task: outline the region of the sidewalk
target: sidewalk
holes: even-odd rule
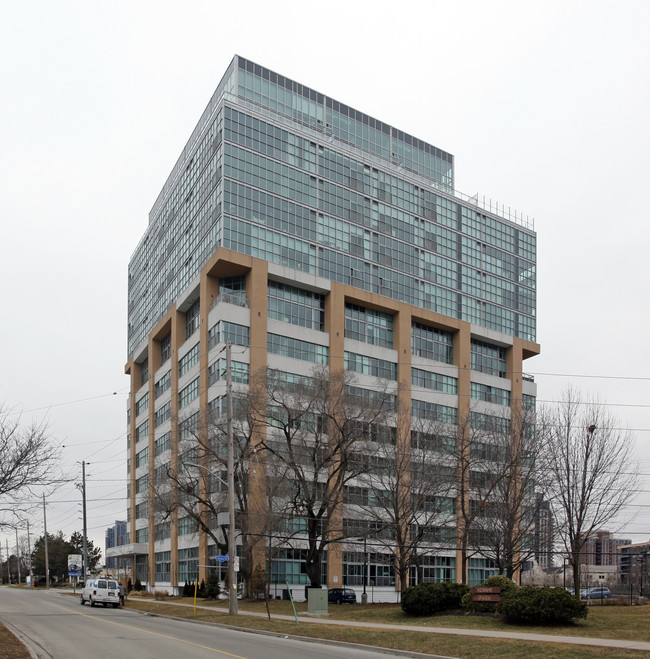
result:
[[[459,635],[487,638],[506,639],[534,642],[560,643],[641,651],[650,652],[650,642],[584,637],[530,633],[435,627],[412,625],[399,625],[365,622],[356,622],[337,620],[327,618],[299,615],[298,619],[301,624],[318,624],[335,625],[345,627],[358,627],[383,630],[403,631],[436,634]],[[228,614],[228,608],[212,607],[197,605],[197,609],[212,611]],[[287,615],[272,614],[272,620],[295,622],[295,617]],[[267,614],[260,612],[249,612],[240,610],[238,615],[267,618]],[[175,603],[170,603],[174,606],[193,608],[193,604]],[[143,601],[159,604],[171,604],[168,602],[147,599]]]

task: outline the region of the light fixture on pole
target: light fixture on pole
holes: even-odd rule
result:
[[[359,538],[359,540],[363,542],[363,584],[362,603],[365,604],[367,603],[367,594],[366,590],[367,580],[367,537]]]

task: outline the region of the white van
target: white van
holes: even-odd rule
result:
[[[112,605],[115,609],[124,603],[124,599],[121,585],[118,581],[107,577],[102,578],[91,578],[86,581],[81,592],[80,602],[83,606],[85,602],[89,602],[91,607],[101,603],[105,606]]]

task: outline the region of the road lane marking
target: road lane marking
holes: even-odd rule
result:
[[[176,641],[211,651],[236,659],[249,659],[238,655],[230,653],[214,648],[182,639],[136,627],[104,618],[87,614],[75,610],[63,609],[67,612],[77,615],[104,622],[118,626],[142,632],[159,637]]]

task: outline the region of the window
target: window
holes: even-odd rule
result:
[[[532,395],[526,394],[522,394],[522,406],[525,411],[531,412],[535,412],[536,408],[536,397]]]
[[[135,542],[138,543],[147,543],[148,541],[148,528],[147,527],[140,529],[136,530],[135,537]]]
[[[246,279],[245,275],[240,276],[221,278],[219,282],[219,300],[224,302],[241,306],[246,306]]]
[[[148,464],[149,453],[149,449],[150,448],[146,447],[136,454],[136,460],[135,464],[136,468]]]
[[[181,535],[193,534],[198,532],[198,522],[194,519],[190,517],[187,517],[179,519],[178,524],[178,534]]]
[[[135,509],[135,513],[136,519],[143,518],[148,518],[148,500],[143,502],[138,504],[137,503]]]
[[[171,401],[168,401],[167,403],[157,410],[155,412],[155,427],[159,426],[166,421],[170,419],[171,415]]]
[[[472,429],[480,430],[486,433],[494,433],[507,436],[510,434],[510,427],[511,423],[510,418],[490,415],[472,411],[470,413],[470,424]]]
[[[136,417],[148,409],[149,401],[149,394],[145,393],[136,403]]]
[[[161,360],[160,362],[162,366],[166,361],[170,359],[171,355],[171,333],[169,333],[163,337],[160,342],[160,352]]]
[[[198,377],[189,384],[184,388],[180,391],[178,395],[179,405],[179,409],[183,408],[198,397],[199,393],[199,379]]]
[[[136,427],[135,435],[136,439],[136,445],[140,441],[148,438],[149,428],[149,422],[147,418],[143,423]]]
[[[351,303],[345,303],[345,337],[383,347],[392,349],[394,344],[393,339],[393,316],[383,312],[365,308]]]
[[[155,582],[170,582],[171,564],[171,551],[166,551],[164,552],[159,552],[155,553]]]
[[[197,299],[187,310],[185,314],[185,338],[186,340],[198,329],[200,321],[200,300]]]
[[[209,366],[208,373],[208,382],[209,386],[220,380],[226,380],[227,375],[226,371],[227,359],[220,359]],[[249,380],[249,364],[241,362],[231,361],[231,381],[239,383],[248,384]]]
[[[427,371],[420,369],[412,368],[412,384],[418,386],[451,394],[457,394],[457,378]]]
[[[171,462],[167,462],[162,464],[155,468],[154,473],[154,482],[157,484],[163,483],[167,481],[169,477],[169,472],[171,468]]]
[[[449,364],[453,364],[453,333],[426,325],[415,322],[412,325],[412,334],[411,338],[412,350],[412,354],[418,356],[437,361]]]
[[[354,399],[358,399],[366,405],[373,406],[378,406],[383,410],[395,411],[397,407],[397,396],[381,390],[374,390],[352,385],[346,384],[344,388],[346,395]]]
[[[148,474],[146,474],[136,480],[135,486],[136,494],[142,493],[147,489],[148,483]]]
[[[155,533],[155,540],[158,541],[167,539],[171,537],[171,526],[170,522],[165,522],[155,525],[154,529]]]
[[[476,371],[504,378],[506,377],[506,349],[502,347],[497,346],[475,339],[471,339],[471,368]]]
[[[171,448],[171,432],[168,431],[159,438],[155,440],[155,455],[157,456],[162,453]]]
[[[143,362],[141,364],[141,386],[143,386],[147,383],[149,375],[148,363],[148,359],[146,357]]]
[[[225,343],[228,339],[233,344],[243,346],[249,346],[250,341],[249,336],[250,335],[249,328],[243,325],[237,324],[227,321],[218,321],[209,331],[208,337],[209,345],[209,350],[219,343]]]
[[[421,400],[412,399],[412,416],[433,421],[440,421],[444,423],[453,424],[457,423],[457,409],[452,407]]]
[[[198,579],[198,547],[182,549],[178,549],[178,584],[187,582],[190,583]]]
[[[199,413],[196,412],[180,422],[179,425],[179,442],[196,436],[199,426]]]
[[[269,352],[275,354],[297,359],[314,362],[320,364],[327,364],[328,358],[328,347],[284,336],[269,333],[267,341]]]
[[[346,351],[344,354],[344,368],[348,370],[387,379],[397,380],[397,364],[384,360]]]
[[[323,295],[269,280],[268,287],[268,317],[277,320],[324,332],[325,322],[325,300]]]
[[[510,391],[503,389],[473,382],[471,382],[471,398],[475,400],[480,400],[505,406],[510,406]]]
[[[171,387],[171,371],[167,371],[155,384],[155,398],[157,398],[161,395]]]
[[[181,358],[179,359],[178,366],[178,372],[180,378],[191,369],[194,365],[198,363],[199,359],[199,351],[200,345],[197,343],[192,349]]]

